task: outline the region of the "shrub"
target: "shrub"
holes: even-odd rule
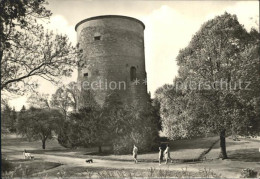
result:
[[[241,176],[239,177],[244,178],[257,178],[257,172],[253,170],[255,169],[246,168],[247,169],[242,169],[241,174]]]
[[[158,124],[158,118],[156,117],[155,110],[153,106],[149,105],[140,108],[137,104],[132,106],[129,106],[125,108],[116,120],[120,121],[124,125],[117,125],[122,129],[120,133],[117,134],[113,143],[113,149],[115,154],[128,154],[132,152],[133,145],[137,145],[139,153],[152,151],[153,150],[157,150],[159,145]]]
[[[79,111],[75,113],[71,113],[68,120],[61,127],[58,138],[60,144],[65,147],[72,147],[83,146],[81,147],[95,146],[99,147],[99,152],[102,152],[101,146],[109,145],[113,147],[114,154],[131,154],[134,143],[138,148],[140,152],[144,152],[158,149],[159,143],[158,126],[160,118],[157,113],[156,108],[149,103],[145,106],[140,106],[136,103],[131,105],[115,104],[114,100],[107,102],[101,107],[96,105],[79,109]]]
[[[64,122],[64,123],[61,128],[58,135],[58,141],[60,145],[66,148],[71,148],[72,146],[72,145],[69,139],[69,129],[70,131],[69,126],[70,126],[69,124],[69,120],[68,122]]]
[[[12,170],[13,170],[14,167],[13,166],[9,161],[3,158],[1,158],[1,173],[8,172]]]

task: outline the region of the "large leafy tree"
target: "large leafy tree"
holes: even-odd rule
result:
[[[62,115],[58,110],[48,109],[43,109],[31,108],[28,110],[24,111],[20,113],[18,123],[17,125],[18,133],[23,135],[27,137],[30,140],[41,140],[42,142],[42,149],[45,149],[46,145],[46,140],[48,139],[52,139],[54,132],[57,131],[59,124],[62,119]]]
[[[83,108],[81,109],[80,109],[79,113],[75,113],[70,116],[70,120],[75,124],[74,126],[74,134],[77,134],[77,141],[81,141],[77,144],[75,145],[91,146],[97,146],[99,149],[100,154],[102,151],[102,146],[109,144],[111,134],[109,130],[109,121],[107,121],[107,119],[104,115],[104,110],[103,112],[101,108]],[[76,128],[77,131],[75,131]]]
[[[223,159],[227,158],[225,137],[232,132],[245,135],[252,135],[252,126],[256,126],[260,114],[256,112],[259,107],[259,71],[259,51],[257,50],[259,43],[256,37],[257,32],[254,30],[249,34],[238,21],[235,15],[226,13],[203,24],[200,30],[196,33],[187,47],[179,52],[177,59],[179,67],[179,78],[175,80],[175,84],[167,88],[162,88],[157,91],[157,96],[161,102],[161,110],[163,117],[163,127],[172,139],[180,137],[188,137],[194,135],[199,135],[211,132],[217,133],[220,137],[221,155]]]
[[[46,4],[45,0],[33,1],[18,0],[16,1],[8,0],[6,1],[1,1],[0,10],[1,8],[1,47],[0,51],[1,63],[1,91],[4,90],[16,93],[23,92],[29,89],[35,89],[38,85],[38,84],[34,77],[42,78],[51,82],[57,83],[62,76],[70,76],[76,64],[77,51],[70,43],[67,36],[54,34],[52,31],[45,31],[43,25],[38,23],[38,18],[49,18],[51,14],[50,11],[46,10],[44,6]]]

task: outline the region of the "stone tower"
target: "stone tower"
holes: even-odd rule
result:
[[[76,25],[75,29],[77,33],[77,39],[79,46],[83,51],[83,57],[78,67],[78,84],[81,84],[81,93],[79,107],[86,105],[84,101],[89,99],[83,98],[88,95],[88,91],[90,91],[97,104],[102,106],[108,97],[115,96],[123,103],[129,104],[136,102],[140,105],[145,105],[148,101],[149,97],[147,93],[144,48],[144,31],[145,27],[143,23],[135,18],[115,15],[107,15],[105,16],[98,16],[89,18],[81,21]]]

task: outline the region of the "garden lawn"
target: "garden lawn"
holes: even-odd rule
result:
[[[210,137],[206,138],[198,138],[192,139],[180,140],[174,141],[170,143],[171,157],[175,162],[182,161],[195,161],[199,159],[200,155],[204,152],[215,143],[218,139],[218,137]],[[127,161],[131,161],[133,160],[132,155],[132,149],[129,149],[129,154],[127,155],[108,155],[104,156],[92,155],[90,154],[84,156],[91,158],[103,159],[112,160]],[[150,152],[152,153],[140,154],[138,156],[138,160],[144,162],[158,162],[158,152]]]
[[[24,149],[34,154],[48,154],[58,156],[69,156],[79,158],[83,158],[104,159],[109,160],[128,161],[132,161],[132,148],[129,149],[129,154],[125,155],[100,154],[97,154],[98,148],[94,147],[85,149],[84,148],[72,149],[67,149],[63,147],[58,144],[57,140],[47,140],[46,146],[45,150],[41,149],[41,142],[39,141],[28,142],[26,139],[19,137],[7,137],[2,139],[2,151],[7,154],[10,153],[17,153],[18,149],[22,153]],[[210,146],[211,148],[212,144],[218,140],[218,137],[209,137],[205,138],[198,138],[182,140],[172,141],[170,144],[171,156],[175,162],[190,161],[196,161],[204,151],[205,152]],[[138,160],[144,162],[158,162],[158,152],[152,152],[138,155]],[[102,147],[105,152],[111,148],[108,147]],[[16,147],[19,146],[19,148]]]
[[[29,177],[36,173],[52,169],[62,165],[61,163],[49,162],[41,160],[29,160],[20,159],[16,160],[8,160],[11,166],[11,171],[15,171],[16,172],[12,175],[11,173],[6,174],[5,172],[4,177],[5,175],[8,179],[8,176],[17,177],[21,177],[21,176],[25,177]]]

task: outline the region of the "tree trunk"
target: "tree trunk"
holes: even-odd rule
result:
[[[97,147],[99,148],[99,153],[102,153],[102,146]]]
[[[225,131],[226,130],[222,130],[220,133],[220,147],[221,149],[220,158],[225,159],[229,158],[227,157],[226,148]]]
[[[42,142],[42,149],[45,149],[45,145],[46,139],[43,139]]]

